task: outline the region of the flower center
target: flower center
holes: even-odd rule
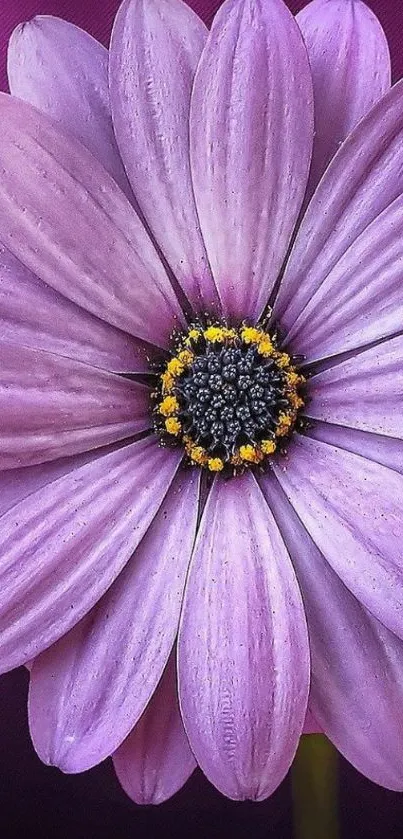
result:
[[[238,329],[215,324],[206,328],[196,325],[176,342],[176,351],[161,374],[158,387],[154,394],[156,404],[154,414],[157,433],[165,444],[183,445],[190,462],[207,468],[214,473],[228,468],[234,474],[246,467],[260,464],[274,454],[282,440],[288,438],[295,425],[299,410],[305,403],[299,392],[305,380],[297,371],[289,355],[278,349],[275,332],[244,324]]]

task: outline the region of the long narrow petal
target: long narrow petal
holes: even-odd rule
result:
[[[187,570],[195,536],[198,507],[199,476],[195,470],[180,474],[174,481],[160,509],[141,543],[113,585],[89,614],[70,632],[36,659],[31,678],[29,708],[31,733],[36,750],[45,763],[53,764],[68,772],[82,771],[100,762],[118,748],[140,718],[157,687],[175,640]]]
[[[0,561],[0,666],[2,671],[8,670],[36,656],[66,633],[92,608],[113,582],[146,532],[162,502],[178,466],[180,455],[160,449],[153,439],[134,443],[71,472],[30,495],[0,518],[0,538],[2,547]]]
[[[325,357],[355,349],[400,331],[403,320],[403,300],[401,291],[403,275],[403,245],[401,233],[403,222],[403,195],[394,201],[362,232],[339,260],[307,303],[289,331],[286,344],[297,354],[302,354],[311,362]]]
[[[311,678],[310,705],[324,731],[349,761],[374,782],[395,790],[403,790],[403,767],[401,757],[403,746],[403,686],[401,675],[403,664],[403,643],[369,614],[348,590],[326,561],[311,539],[275,480],[265,477],[261,483],[269,505],[275,516],[293,562],[301,589],[308,623],[311,654]]]
[[[399,637],[403,637],[403,569],[400,560],[403,535],[403,518],[401,508],[403,493],[403,476],[373,461],[319,441],[298,436],[289,448],[288,464],[279,463],[274,466],[276,475],[287,497],[319,550],[348,588],[374,616]]]
[[[2,129],[0,153],[0,165],[2,172],[2,188],[0,192],[0,238],[15,256],[49,285],[102,319],[133,335],[161,346],[165,346],[174,327],[182,322],[181,311],[161,262],[137,215],[115,182],[93,156],[77,141],[63,134],[49,118],[31,106],[5,94],[0,95],[0,114]]]
[[[309,648],[302,602],[289,557],[279,532],[253,476],[249,474],[229,482],[216,479],[205,507],[187,583],[178,643],[179,694],[183,719],[191,747],[199,764],[209,779],[227,796],[234,799],[264,799],[277,787],[291,764],[304,723],[309,685]]]
[[[308,177],[313,135],[313,95],[308,59],[298,27],[282,0],[226,0],[216,16],[196,73],[191,106],[191,163],[197,208],[210,262],[226,315],[239,319],[261,315],[282,264],[303,198]]]
[[[399,336],[369,349],[314,376],[309,383],[309,401],[306,412],[311,417],[372,432],[403,439],[403,336]]]
[[[196,767],[196,762],[189,746],[179,709],[175,660],[172,654],[159,684],[145,712],[130,735],[113,755],[114,768],[124,790],[136,803],[145,805],[162,803],[176,793],[185,783]]]
[[[86,32],[66,21],[56,17],[41,15],[17,26],[10,39],[8,49],[8,80],[11,94],[35,106],[54,119],[62,129],[81,141],[104,166],[129,197],[131,192],[115,140],[110,110],[108,82],[108,51]]]
[[[32,466],[0,471],[0,516],[34,492],[62,476],[78,468],[86,463],[97,459],[125,444],[121,442],[116,444],[91,451],[87,451],[77,455],[66,457]]]
[[[26,268],[8,251],[0,248],[0,309],[1,313],[0,340],[44,350],[117,372],[148,372],[150,367],[147,357],[153,352],[151,346],[145,345],[89,313],[47,285]]]
[[[150,428],[151,424],[149,388],[144,385],[61,356],[20,346],[0,343],[1,380],[0,385],[0,469],[9,469],[39,463],[106,445],[128,437]]]
[[[315,422],[310,425],[305,432],[312,438],[338,447],[362,456],[403,474],[403,441],[401,440],[355,429],[323,422]]]
[[[280,320],[285,331],[290,329],[316,291],[354,241],[403,191],[403,82],[395,85],[357,126],[343,144],[324,175],[309,205],[295,241],[274,307],[274,315]],[[349,279],[347,275],[343,280],[348,285]]]
[[[389,51],[386,36],[377,18],[367,5],[359,0],[314,0],[300,11],[296,17],[308,51],[314,87],[315,135],[308,191],[308,197],[312,194],[328,164],[350,132],[389,88],[391,83],[391,72]]]
[[[217,293],[211,274],[201,233],[194,200],[190,169],[189,146],[189,112],[193,78],[207,35],[207,29],[195,13],[182,0],[125,0],[117,14],[112,35],[110,54],[110,84],[113,118],[117,140],[137,200],[165,256],[186,294],[199,314],[217,307]]]

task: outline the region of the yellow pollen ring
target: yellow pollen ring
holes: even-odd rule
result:
[[[235,330],[226,327],[210,326],[203,333],[205,340],[209,342],[216,343],[222,343],[226,340],[235,338],[237,334]]]
[[[185,365],[180,361],[178,357],[174,357],[168,362],[167,367],[167,372],[173,376],[178,376],[183,373],[185,369]]]
[[[179,352],[177,357],[181,364],[187,367],[191,365],[195,357],[193,352],[192,352],[188,349],[184,349]]]
[[[172,390],[174,386],[175,382],[175,378],[172,374],[166,371],[161,374],[162,392],[164,394],[169,394]]]
[[[191,461],[196,464],[202,466],[206,466],[208,461],[208,456],[204,448],[200,446],[193,444],[187,444],[186,449],[188,455]]]
[[[269,337],[265,337],[260,340],[257,347],[259,354],[265,357],[271,357],[274,353],[274,347],[272,342]]]
[[[165,420],[165,426],[167,433],[176,436],[180,434],[182,428],[181,424],[177,418],[171,417]]]
[[[240,333],[242,341],[246,344],[259,344],[265,335],[262,331],[254,327],[249,327],[243,326]]]
[[[193,342],[197,342],[200,338],[202,334],[200,330],[193,328],[192,327],[184,341],[184,342],[187,346],[191,346]]]
[[[275,355],[275,359],[278,366],[283,369],[289,366],[291,361],[290,356],[286,353],[276,353]]]
[[[251,444],[248,444],[240,446],[239,451],[239,455],[242,461],[249,463],[257,464],[261,462],[264,456],[262,452],[258,447]]]
[[[255,345],[259,354],[264,357],[268,357],[273,355],[275,351],[274,345],[269,335],[264,330],[253,327],[243,326],[240,332],[240,337],[245,344]]]
[[[278,420],[279,421],[275,432],[277,436],[283,436],[287,435],[293,423],[295,418],[292,414],[280,413]]]
[[[166,396],[162,402],[159,405],[158,409],[160,414],[166,417],[171,416],[178,412],[180,408],[178,400],[175,396]]]
[[[224,467],[224,463],[222,459],[218,457],[214,457],[216,458],[208,458],[208,469],[213,472],[218,472],[222,471]]]
[[[261,441],[260,445],[261,451],[262,451],[264,455],[268,455],[272,454],[276,451],[277,445],[276,447],[276,442],[273,440],[266,439]]]

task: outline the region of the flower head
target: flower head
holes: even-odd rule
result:
[[[115,22],[109,54],[85,33],[55,18],[37,18],[13,33],[9,56],[10,96],[1,94],[0,287],[2,322],[0,341],[0,664],[3,671],[32,660],[29,712],[32,739],[41,758],[69,772],[83,771],[112,754],[122,785],[136,801],[158,802],[177,791],[197,764],[228,797],[262,799],[275,789],[291,765],[308,708],[337,747],[370,778],[393,789],[403,789],[402,749],[403,581],[402,334],[403,86],[391,88],[387,44],[377,20],[361,1],[313,0],[295,21],[282,0],[225,0],[210,32],[181,0],[124,0]]]

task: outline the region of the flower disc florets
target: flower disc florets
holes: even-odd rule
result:
[[[248,466],[258,465],[275,453],[281,439],[287,438],[294,428],[300,408],[305,404],[300,392],[305,380],[297,371],[290,356],[278,349],[275,333],[256,326],[243,325],[237,329],[214,323],[206,328],[196,325],[176,342],[176,351],[161,374],[156,393],[155,425],[160,438],[165,442],[183,445],[190,461],[217,473],[228,468],[234,473]]]

